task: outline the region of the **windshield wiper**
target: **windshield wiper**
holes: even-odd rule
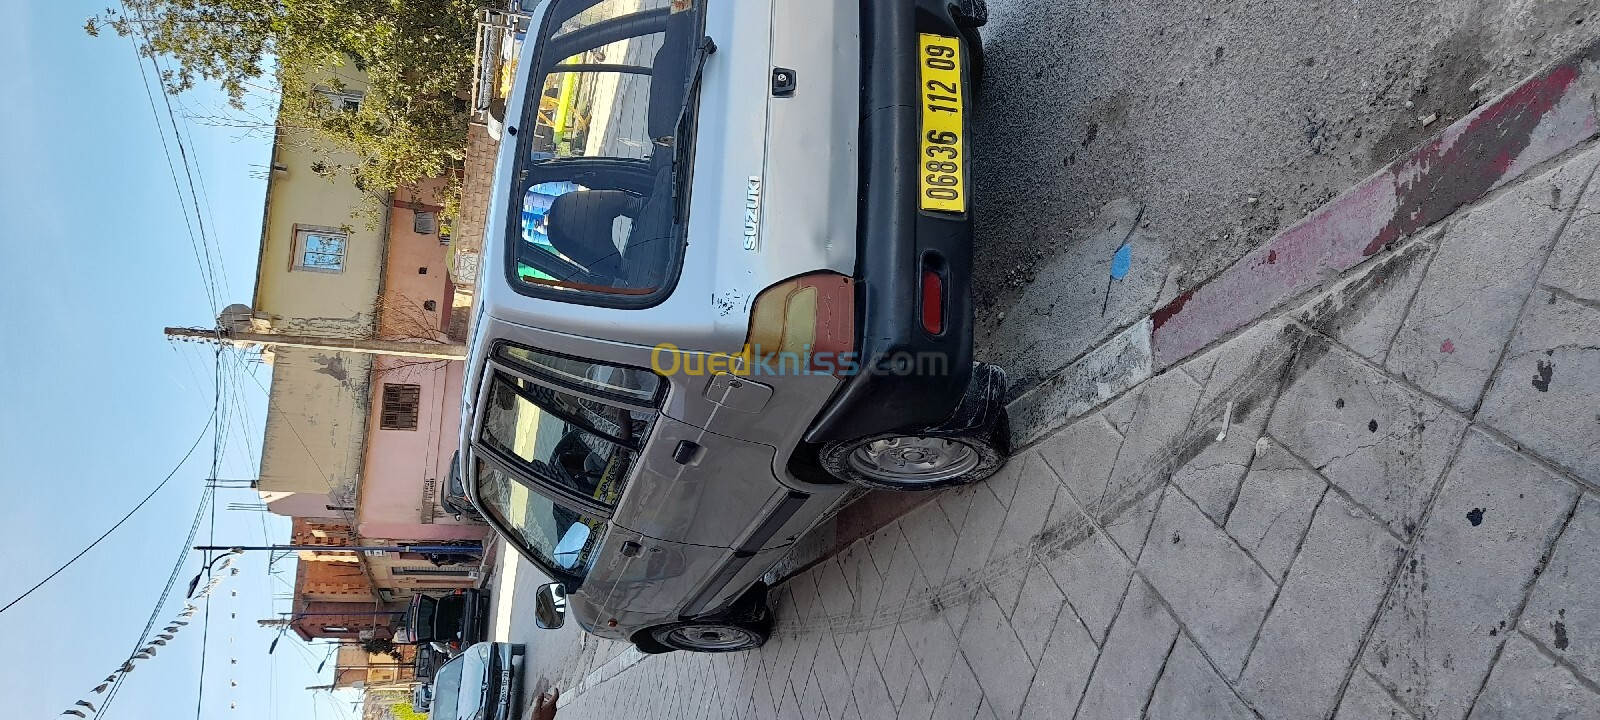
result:
[[[685,204],[681,200],[681,188],[687,172],[687,149],[690,144],[684,141],[688,134],[688,123],[694,116],[692,109],[697,105],[698,93],[704,67],[709,56],[717,52],[717,46],[710,36],[703,36],[695,52],[693,70],[686,89],[684,99],[674,126],[672,141],[673,147],[671,194],[674,211],[674,223],[680,222]]]

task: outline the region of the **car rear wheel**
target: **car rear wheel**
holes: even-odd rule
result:
[[[769,633],[765,629],[740,623],[709,621],[691,621],[654,628],[650,634],[654,641],[670,649],[695,652],[714,653],[736,652],[758,648],[766,642]]]
[[[991,427],[973,436],[909,435],[889,433],[828,444],[821,450],[819,461],[830,473],[855,484],[874,489],[905,491],[926,491],[967,484],[987,478],[1004,465],[1009,449],[1009,425],[1003,416]]]

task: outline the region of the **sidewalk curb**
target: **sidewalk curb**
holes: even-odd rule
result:
[[[1013,418],[1013,444],[1020,448],[1032,444],[1133,386],[1226,338],[1398,242],[1426,228],[1600,133],[1600,43],[1599,39],[1498,96],[1194,288],[1183,293],[1139,323],[1102,344],[1008,406]],[[1129,357],[1143,349],[1147,357]]]

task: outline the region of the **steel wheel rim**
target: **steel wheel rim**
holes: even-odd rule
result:
[[[971,445],[952,439],[928,437],[898,436],[876,440],[859,446],[850,453],[848,461],[853,469],[868,476],[900,483],[922,484],[939,482],[962,476],[976,468],[982,461],[981,455]]]
[[[742,628],[722,625],[697,625],[674,628],[667,633],[667,644],[680,647],[714,651],[743,649],[754,645],[757,641],[755,634]]]

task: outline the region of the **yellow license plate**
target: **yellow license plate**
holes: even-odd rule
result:
[[[921,33],[919,45],[920,65],[922,132],[919,171],[920,207],[925,210],[965,213],[966,203],[964,172],[965,161],[961,53],[957,38]]]

